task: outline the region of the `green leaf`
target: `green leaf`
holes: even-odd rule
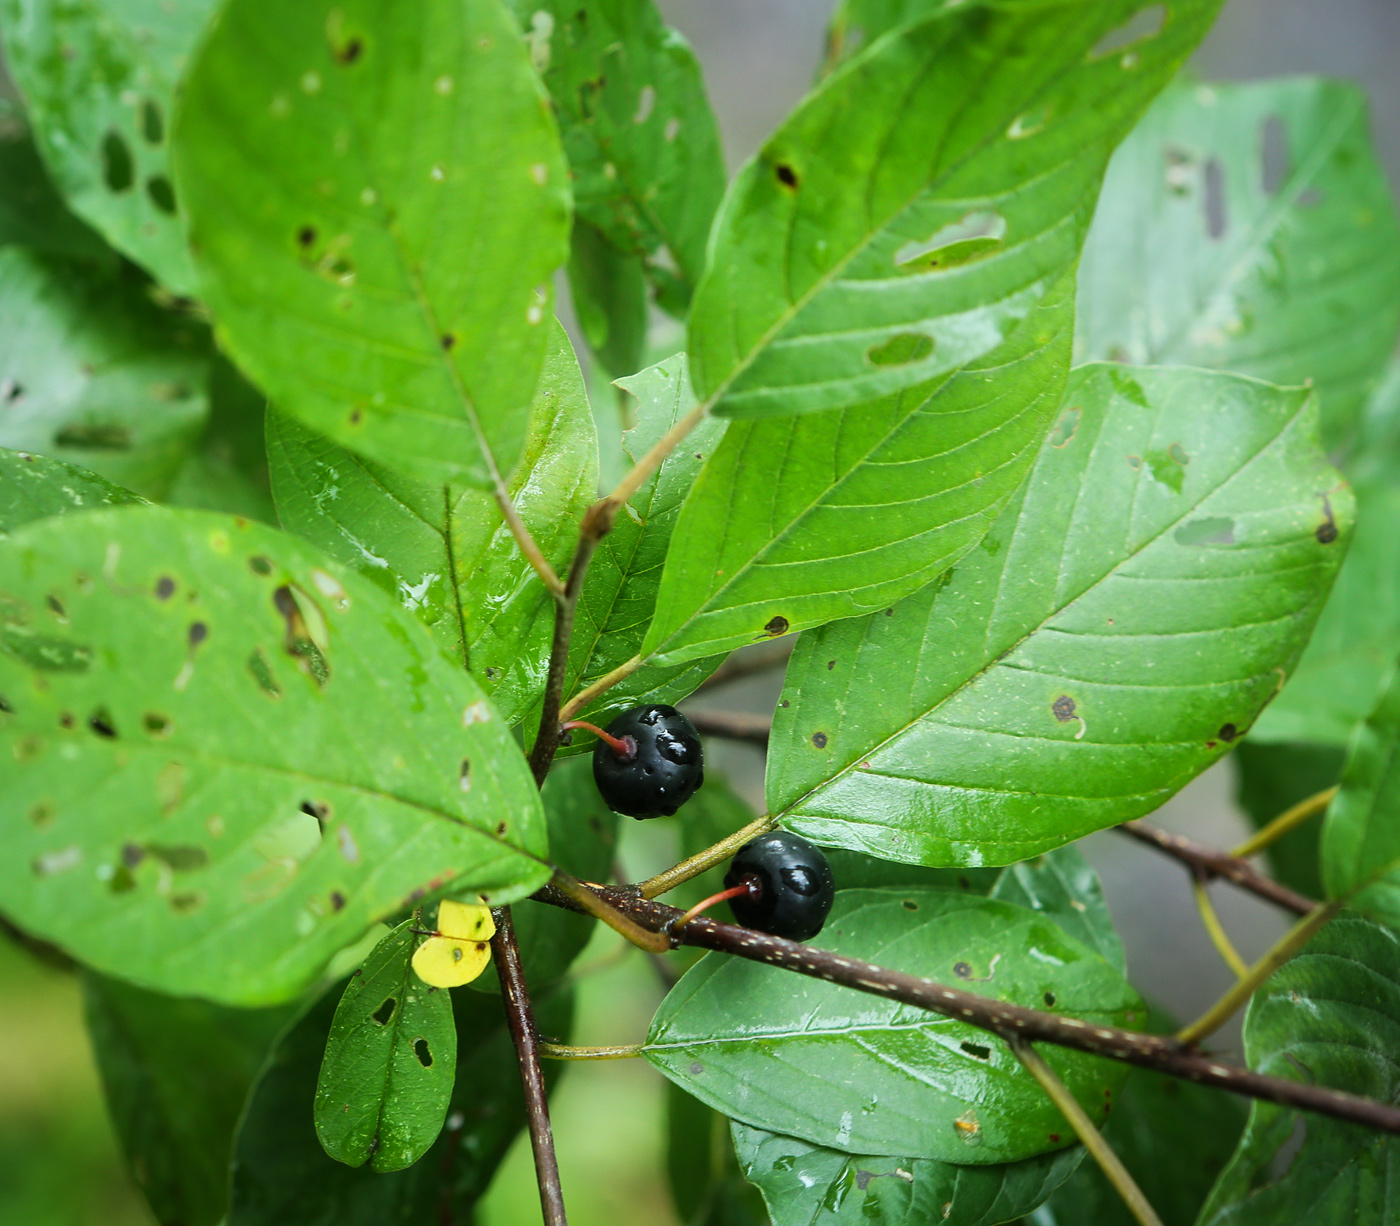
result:
[[[1342,772],[1344,751],[1337,746],[1299,742],[1257,743],[1252,736],[1235,749],[1236,782],[1235,801],[1258,830],[1292,806],[1336,784]],[[1272,877],[1312,899],[1323,895],[1319,846],[1322,822],[1314,819],[1278,838],[1264,852]]]
[[[1400,670],[1393,667],[1385,680],[1377,706],[1354,733],[1341,776],[1340,790],[1328,808],[1321,835],[1321,872],[1328,896],[1336,899],[1362,891],[1348,901],[1353,906],[1394,927],[1400,927],[1400,767]]]
[[[710,269],[697,291],[691,318],[689,350],[696,393],[723,415],[761,417],[860,404],[943,376],[991,352],[1075,266],[1109,152],[1210,26],[1218,0],[1179,0],[1160,30],[1121,55],[1092,55],[1098,42],[1142,7],[1141,0],[1063,1],[1032,4],[957,6],[890,34],[831,75],[809,96],[738,176],[714,225]]]
[[[45,0],[4,0],[0,13],[7,66],[25,95],[29,120],[56,185],[76,213],[96,228],[115,246],[178,294],[193,294],[194,278],[171,177],[168,140],[175,89],[192,49],[217,6],[212,0],[191,0],[175,5],[154,4],[149,0],[83,0],[65,5]]]
[[[1005,1164],[961,1165],[937,1160],[849,1154],[734,1123],[734,1139],[742,1169],[762,1190],[775,1226],[926,1226],[993,1226],[1034,1210],[1083,1160],[1083,1149],[1076,1147]]]
[[[755,963],[707,955],[667,997],[653,1021],[644,1054],[671,1079],[737,1121],[847,1152],[933,1158],[961,1164],[994,1164],[1024,1158],[1069,1144],[1073,1133],[1002,1043],[963,1023]],[[1117,970],[1045,919],[1010,903],[936,890],[840,890],[820,943],[840,954],[967,987],[995,998],[1062,1012],[1094,1024],[1128,1026],[1143,1019],[1143,1005]],[[1045,1054],[1094,1119],[1101,1119],[1127,1071],[1076,1053],[1055,1050]]]
[[[947,0],[840,0],[828,28],[826,66],[829,71],[891,30],[923,18],[941,8],[951,7]]]
[[[345,446],[390,466],[440,482],[449,477],[487,485],[493,463],[504,473],[514,465],[525,439],[529,402],[546,348],[552,275],[567,255],[568,175],[543,90],[501,0],[467,0],[446,6],[384,5],[371,0],[316,0],[284,10],[253,0],[231,0],[202,46],[186,85],[175,130],[177,179],[199,263],[200,283],[227,351],[281,409]]]
[[[92,261],[112,268],[117,258],[102,238],[70,212],[59,196],[39,156],[34,140],[22,117],[0,102],[0,199],[0,245],[23,245],[45,254]]]
[[[879,615],[837,623],[798,640],[776,716],[768,761],[767,806],[791,828],[820,842],[914,863],[983,865],[1013,862],[1154,809],[1223,754],[1251,725],[1303,648],[1344,552],[1352,514],[1351,497],[1317,447],[1315,398],[1217,373],[1094,365],[1073,375],[1060,417],[1025,484],[979,548],[935,584]]]
[[[0,249],[0,400],[0,446],[53,456],[91,470],[146,497],[162,497],[202,429],[208,410],[205,388],[208,368],[203,328],[156,309],[133,274],[11,247]]]
[[[1320,391],[1323,440],[1331,447],[1344,440],[1394,346],[1400,323],[1400,223],[1384,171],[1370,144],[1365,94],[1353,84],[1310,78],[1294,78],[1238,85],[1180,85],[1164,95],[1114,157],[1081,264],[1075,357],[1228,369],[1290,386],[1312,380]]]
[[[658,606],[658,589],[682,506],[706,460],[714,455],[725,433],[725,422],[707,418],[665,459],[654,476],[629,499],[594,555],[578,605],[565,682],[565,695],[585,687],[637,654]],[[696,403],[687,380],[685,358],[677,355],[617,383],[637,401],[637,425],[623,435],[623,449],[632,461],[639,459]],[[579,712],[580,717],[604,725],[619,712],[646,702],[674,703],[690,693],[718,667],[723,658],[714,656],[679,664],[643,666]],[[535,707],[525,721],[527,734],[532,740],[538,724],[538,684]],[[581,738],[573,753],[591,751],[591,743]]]
[[[110,1114],[134,1178],[146,1196],[158,1221],[169,1226],[216,1226],[228,1209],[228,1172],[235,1132],[246,1100],[267,1052],[290,1017],[289,1009],[232,1010],[198,1000],[159,995],[89,971],[82,978],[87,1025]]]
[[[528,894],[549,876],[539,799],[522,756],[477,685],[438,650],[422,626],[374,587],[295,539],[247,521],[154,506],[48,519],[19,530],[0,544],[0,737],[0,785],[8,799],[1,816],[8,853],[0,870],[0,906],[18,922],[96,968],[158,988],[242,1005],[290,998],[370,925],[428,892],[489,892],[498,903]]]
[[[1357,500],[1357,530],[1347,558],[1306,652],[1280,695],[1251,734],[1255,739],[1315,741],[1344,747],[1356,725],[1368,715],[1379,695],[1378,685],[1390,668],[1400,636],[1400,538],[1394,527],[1400,520],[1400,440],[1395,436],[1400,423],[1400,362],[1397,358],[1368,407],[1359,442],[1347,467]]]
[[[583,881],[602,881],[610,878],[617,855],[618,818],[603,802],[593,781],[591,760],[578,759],[558,765],[547,777],[541,790],[552,862]],[[516,940],[532,992],[537,992],[560,979],[586,947],[596,928],[594,919],[549,905],[526,900],[512,909]],[[467,986],[479,991],[499,992],[499,980],[494,959],[484,974]]]
[[[685,1226],[770,1226],[770,1219],[758,1191],[741,1173],[730,1133],[729,1120],[672,1083],[666,1085],[667,1136],[667,1175],[677,1219]]]
[[[518,549],[492,495],[472,488],[447,487],[408,476],[346,450],[275,410],[268,418],[268,449],[274,495],[282,524],[374,581],[430,624],[440,644],[469,667],[508,723],[515,724],[543,687],[552,637],[554,601]],[[566,567],[578,538],[578,521],[596,497],[598,462],[594,425],[578,365],[565,331],[556,323],[551,324],[551,346],[535,392],[525,450],[508,488],[527,528],[556,570]]]
[[[199,444],[177,476],[165,500],[176,505],[239,514],[275,525],[277,517],[271,493],[265,441],[266,400],[223,356],[215,356],[209,379],[210,418]]]
[[[1346,913],[1326,926],[1298,956],[1275,973],[1252,998],[1244,1023],[1244,1042],[1249,1068],[1268,1075],[1323,1085],[1393,1104],[1400,1100],[1400,1080],[1394,1055],[1400,1047],[1400,941],[1395,932]],[[1400,1184],[1395,1138],[1371,1129],[1315,1115],[1301,1116],[1282,1107],[1255,1101],[1236,1155],[1217,1183],[1199,1219],[1201,1226],[1268,1226],[1305,1219],[1309,1226],[1377,1226],[1395,1220],[1400,1211],[1395,1190]],[[1300,1122],[1305,1130],[1302,1147],[1285,1162],[1279,1150],[1291,1141]]]
[[[328,1155],[346,1165],[390,1173],[413,1165],[437,1139],[445,1119],[455,1077],[456,1037],[450,993],[423,984],[410,965],[417,944],[416,917],[405,921],[383,938],[345,989],[331,1025],[317,1083],[315,1099],[316,1134]]]
[[[642,261],[636,256],[618,251],[599,230],[577,216],[574,221],[568,271],[571,296],[578,322],[594,355],[612,378],[636,373],[643,364],[648,328],[647,290]]]
[[[139,497],[93,473],[64,462],[24,452],[0,449],[0,536],[30,522],[54,516],[109,506],[141,503]]]
[[[618,252],[641,260],[663,308],[682,317],[705,264],[706,242],[726,181],[717,125],[706,98],[700,66],[690,46],[678,32],[664,24],[652,0],[511,0],[534,62],[550,91],[568,157],[576,210]]]
[[[1059,405],[1073,328],[1071,277],[1046,295],[1005,343],[955,376],[854,408],[801,416],[732,423],[681,512],[656,601],[660,613],[649,630],[642,651],[662,663],[675,663],[885,607],[929,582],[976,543],[1020,484]]]
[[[317,1139],[312,1120],[318,1068],[340,992],[333,988],[289,1031],[271,1057],[253,1093],[237,1137],[232,1175],[230,1226],[383,1226],[387,1223],[423,1224],[442,1218],[464,1223],[526,1119],[518,1069],[499,1000],[463,989],[452,990],[457,1036],[457,1076],[444,1130],[422,1160],[406,1170],[382,1175],[368,1166],[355,1169],[329,1159]],[[534,1005],[539,1026],[546,1034],[566,1036],[571,1026],[572,996],[562,988],[536,995]],[[545,1062],[545,1080],[552,1086],[563,1067],[557,1062]]]
[[[1075,847],[1061,847],[1035,859],[1006,867],[991,890],[989,897],[1013,903],[1045,915],[1066,933],[1096,953],[1121,973],[1126,974],[1126,959],[1122,941],[1113,925],[1097,874],[1082,854]]]

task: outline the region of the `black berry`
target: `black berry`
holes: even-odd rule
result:
[[[593,773],[600,795],[613,811],[640,819],[673,815],[703,783],[702,742],[689,720],[674,707],[663,704],[650,704],[629,710],[610,723],[606,730],[610,738],[622,744],[621,750],[601,738],[593,751]]]
[[[808,940],[821,930],[834,901],[835,885],[829,861],[820,849],[803,838],[784,831],[774,831],[750,841],[736,853],[723,882],[728,889],[748,884],[750,893],[730,899],[731,908],[740,925],[773,935],[795,940]]]

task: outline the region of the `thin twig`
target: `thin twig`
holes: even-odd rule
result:
[[[785,665],[790,657],[796,641],[795,634],[780,639],[744,648],[733,653],[703,682],[697,687],[696,693],[707,691],[751,676],[771,671]]]
[[[539,548],[519,514],[505,484],[492,465],[492,473],[494,480],[494,494],[503,518],[523,556],[538,575],[551,593],[557,596],[563,591],[563,586],[552,567]]]
[[[772,721],[770,716],[738,712],[716,711],[696,711],[687,709],[685,714],[697,731],[703,735],[750,743],[766,749],[769,740]]]
[[[608,1046],[576,1046],[548,1043],[540,1043],[540,1053],[543,1058],[570,1061],[599,1060],[611,1060],[640,1057],[643,1050],[643,1044],[635,1044]]]
[[[707,415],[711,402],[705,402],[698,405],[673,425],[659,441],[641,457],[605,501],[613,504],[614,513],[637,492],[661,465],[673,450]]]
[[[1230,851],[1230,855],[1240,858],[1247,858],[1266,848],[1275,841],[1312,818],[1326,811],[1331,801],[1339,791],[1339,786],[1334,786],[1306,798],[1290,808],[1257,831],[1252,837]]]
[[[528,759],[537,785],[542,785],[559,745],[561,717],[560,706],[567,673],[570,644],[579,599],[590,562],[598,544],[611,528],[615,514],[599,502],[585,515],[567,581],[556,596],[556,613],[549,668],[536,739]]]
[[[1193,890],[1201,918],[1207,933],[1222,959],[1237,978],[1242,979],[1249,973],[1249,968],[1232,943],[1208,894],[1206,877],[1203,873],[1197,875],[1193,881]]]
[[[1182,1044],[1193,1045],[1211,1034],[1227,1021],[1273,973],[1294,955],[1315,933],[1341,910],[1344,900],[1334,900],[1315,909],[1297,923],[1268,951],[1201,1017],[1180,1031],[1176,1037]]]
[[[1008,1043],[1011,1051],[1045,1091],[1099,1166],[1104,1175],[1141,1226],[1163,1226],[1162,1222],[1124,1165],[1068,1089],[1030,1044],[1015,1040]]]
[[[1223,878],[1273,903],[1300,915],[1307,915],[1320,904],[1293,891],[1260,873],[1247,862],[1226,852],[1193,841],[1138,820],[1121,824],[1118,829],[1179,860],[1192,870]]]
[[[644,660],[642,656],[634,656],[577,693],[565,704],[559,713],[559,722],[566,722],[586,707],[596,698],[643,666]]]
[[[544,1226],[568,1226],[550,1122],[545,1083],[539,1061],[539,1043],[509,908],[500,908],[493,911],[497,931],[492,939],[492,950],[497,965],[508,1024],[517,1054],[522,1082]]]
[[[636,888],[644,899],[653,899],[700,875],[731,857],[743,846],[775,826],[777,821],[766,814],[708,848],[686,859],[669,869],[643,882]]]
[[[922,978],[700,916],[670,935],[673,943],[716,950],[903,1003],[962,1021],[1010,1040],[1047,1042],[1109,1058],[1249,1097],[1317,1113],[1400,1135],[1400,1108],[1318,1085],[1268,1076],[1223,1063],[1184,1045],[1174,1038],[1104,1026],[983,997]],[[660,932],[682,914],[678,909],[639,896],[629,889],[607,888],[598,891],[605,901],[646,928]],[[576,911],[580,905],[548,887],[533,896],[538,900]]]

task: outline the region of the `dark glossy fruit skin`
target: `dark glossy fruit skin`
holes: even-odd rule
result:
[[[810,939],[821,930],[834,901],[835,887],[831,867],[823,851],[803,838],[784,831],[773,831],[745,844],[734,857],[723,882],[728,889],[749,881],[757,884],[750,894],[729,899],[731,908],[739,924],[768,934],[799,941]]]
[[[627,711],[610,723],[605,731],[619,739],[629,738],[636,746],[632,758],[621,758],[611,746],[600,740],[593,751],[593,775],[601,796],[613,811],[639,819],[673,815],[704,782],[701,740],[690,722],[677,708],[664,704],[650,704]]]

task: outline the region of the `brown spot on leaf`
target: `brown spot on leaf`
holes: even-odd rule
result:
[[[784,634],[788,631],[790,623],[787,619],[781,616],[775,616],[763,627],[766,634],[773,637],[777,637]]]
[[[819,731],[813,733],[811,739],[813,746],[819,749],[824,749],[829,742],[829,738],[825,732]]]
[[[783,186],[794,191],[799,185],[799,177],[796,171],[791,165],[784,163],[779,163],[775,168],[776,177]]]
[[[967,963],[961,961],[954,964],[953,971],[956,976],[963,979],[967,979],[971,977],[972,973],[972,967]]]
[[[1076,705],[1074,700],[1067,695],[1061,695],[1055,699],[1051,705],[1052,713],[1058,722],[1072,722],[1076,717]]]
[[[158,579],[155,589],[156,598],[163,601],[169,599],[174,593],[176,586],[175,582],[170,576],[163,576]]]
[[[1226,742],[1233,742],[1239,735],[1239,731],[1235,724],[1231,723],[1225,723],[1220,729],[1218,735],[1220,739]]]

